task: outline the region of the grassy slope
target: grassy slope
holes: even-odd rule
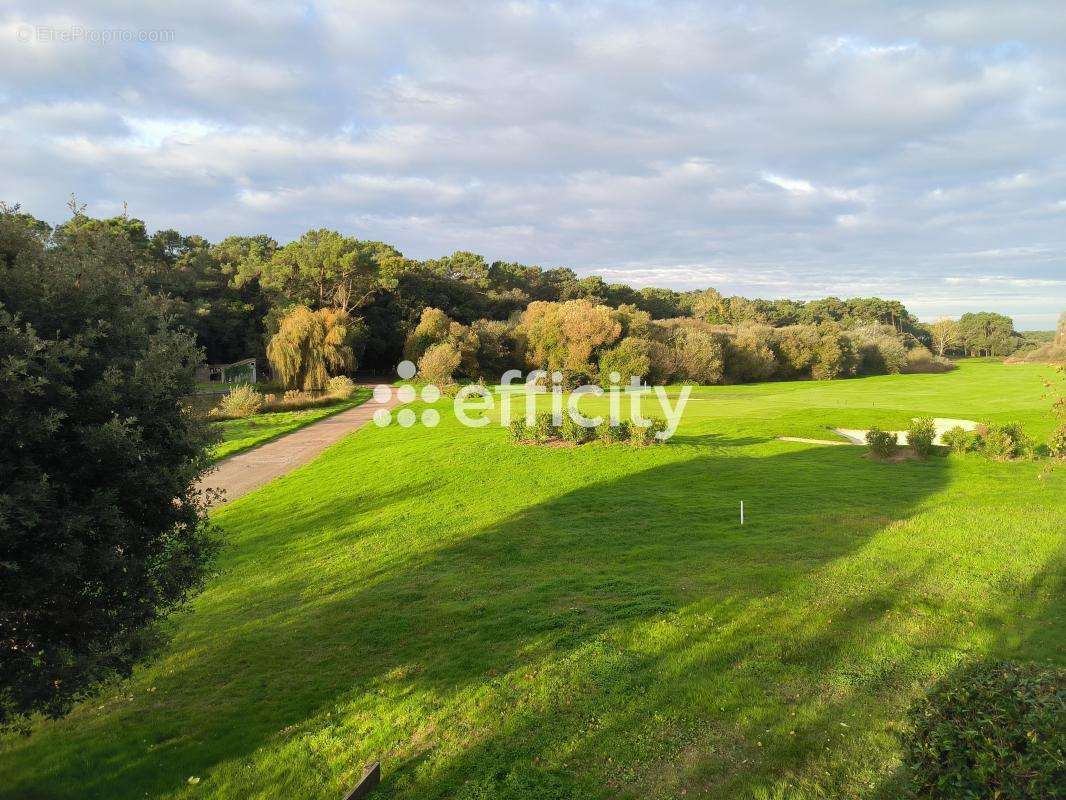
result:
[[[222,421],[215,424],[222,434],[222,440],[212,449],[212,457],[216,461],[263,444],[324,418],[359,405],[370,398],[371,390],[359,387],[350,399],[329,406],[296,411],[263,413],[247,418]]]
[[[511,446],[499,426],[469,431],[449,418],[434,430],[368,427],[299,471],[217,512],[231,539],[215,580],[176,624],[174,641],[157,662],[62,721],[39,724],[30,738],[9,737],[0,753],[0,796],[14,798],[337,797],[367,761],[380,757],[385,778],[377,797],[678,797],[890,797],[897,752],[893,736],[910,697],[962,660],[991,653],[1065,663],[1066,473],[1039,480],[1040,465],[955,457],[892,465],[868,461],[861,450],[778,443],[776,434],[813,435],[827,425],[896,424],[918,413],[1021,421],[1043,436],[1042,367],[969,364],[955,374],[705,389],[689,406],[682,429],[669,447],[555,449]],[[737,526],[737,500],[746,499],[748,525]]]

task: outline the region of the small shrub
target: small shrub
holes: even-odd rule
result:
[[[214,413],[218,416],[232,418],[242,418],[254,415],[259,412],[263,404],[263,398],[255,388],[248,384],[239,384],[223,397]]]
[[[559,429],[559,434],[564,441],[580,444],[590,441],[593,435],[593,430],[585,427],[574,421],[569,414],[565,414],[563,418],[562,424]]]
[[[1049,454],[1054,458],[1066,458],[1066,423],[1063,423],[1053,432],[1048,442]]]
[[[990,458],[1004,460],[1033,455],[1034,444],[1024,433],[1018,423],[1009,423],[1004,425],[990,426],[983,438],[983,451]]]
[[[968,431],[960,426],[955,426],[944,433],[941,438],[943,445],[949,448],[953,453],[960,453],[975,452],[980,450],[982,445],[982,439],[980,434],[976,431]]]
[[[925,458],[932,452],[936,431],[933,419],[926,417],[922,417],[913,419],[907,433],[907,442],[918,457]]]
[[[338,398],[328,394],[314,395],[299,391],[288,391],[280,398],[274,395],[269,395],[264,400],[263,411],[295,411],[321,407],[331,405],[337,402]]]
[[[635,445],[644,446],[662,442],[655,435],[666,430],[666,421],[653,418],[649,427],[642,428],[623,420],[613,427],[607,420],[595,428],[585,428],[565,413],[559,425],[554,424],[551,412],[541,412],[536,416],[532,425],[527,424],[524,416],[512,420],[508,427],[509,437],[513,443],[546,444],[564,442],[580,445],[597,439],[605,444],[629,443]]]
[[[533,435],[533,439],[539,443],[546,443],[557,437],[558,428],[553,421],[551,412],[541,412],[536,415],[534,425],[532,431]]]
[[[327,384],[327,394],[338,399],[348,399],[354,394],[356,387],[355,383],[348,376],[340,375],[330,379]]]
[[[898,450],[898,443],[896,434],[892,432],[885,432],[876,427],[872,427],[867,433],[866,440],[872,452],[877,456],[881,458],[887,458],[896,454]]]
[[[603,444],[612,444],[630,440],[630,427],[629,423],[625,421],[621,421],[616,425],[611,425],[610,420],[606,420],[596,428],[597,437]]]
[[[658,443],[662,441],[656,437],[656,434],[666,430],[666,424],[664,420],[658,419],[652,419],[649,426],[643,427],[633,424],[629,424],[630,443],[637,446],[646,446]]]
[[[918,346],[906,352],[905,364],[902,370],[905,373],[941,373],[951,371],[957,366],[947,359],[935,356],[924,346]]]
[[[602,444],[610,444],[616,441],[615,433],[607,419],[595,428],[595,436]]]
[[[511,420],[508,428],[512,442],[517,443],[525,443],[533,440],[532,429],[526,423],[524,417],[518,417]]]
[[[992,662],[975,665],[946,680],[912,706],[908,714],[911,729],[903,735],[904,760],[910,774],[909,797],[933,800],[964,798],[996,798],[1014,800],[1060,797],[1066,777],[1062,754],[1066,747],[1066,669],[1042,669],[1037,665]]]

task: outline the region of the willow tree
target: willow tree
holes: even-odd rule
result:
[[[354,368],[354,353],[349,343],[354,321],[344,309],[326,308],[313,311],[305,306],[296,306],[282,319],[278,331],[271,339],[267,348],[267,355],[277,379],[287,387],[307,390],[324,388],[331,375]]]

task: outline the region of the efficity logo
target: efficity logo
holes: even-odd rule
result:
[[[655,394],[666,428],[654,435],[661,440],[668,440],[676,431],[691,392],[689,385],[680,386],[674,403],[665,386],[644,386],[635,375],[623,386],[619,372],[610,373],[608,387],[588,383],[567,392],[563,388],[563,373],[534,370],[523,376],[522,370],[505,371],[498,385],[470,384],[458,388],[452,399],[452,411],[457,420],[466,427],[480,428],[490,424],[490,414],[498,408],[501,427],[509,427],[515,414],[515,405],[519,406],[527,425],[534,425],[539,398],[549,394],[553,425],[561,425],[565,415],[575,424],[585,428],[597,428],[604,424],[619,426],[624,422],[642,428],[650,427],[654,420],[643,416],[644,398]],[[381,405],[373,414],[373,421],[381,428],[394,423],[407,429],[419,422],[426,427],[435,427],[441,422],[440,412],[434,406],[445,394],[441,387],[428,382],[419,388],[413,383],[403,383],[398,386],[379,384],[373,389],[373,401]],[[607,414],[587,415],[582,409],[582,401],[589,398],[608,398]],[[414,381],[418,370],[413,362],[406,360],[397,365],[396,372],[402,381]],[[403,407],[419,399],[428,406],[418,414],[411,408],[401,408],[394,413],[388,406],[394,399]]]

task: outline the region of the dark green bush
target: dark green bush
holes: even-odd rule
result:
[[[975,452],[980,450],[982,446],[982,438],[977,431],[968,431],[960,426],[955,426],[944,433],[942,437],[942,442],[945,446],[950,448],[952,452],[958,453]]]
[[[898,450],[898,445],[896,433],[883,431],[876,427],[872,427],[867,433],[866,438],[867,443],[870,447],[872,452],[879,457],[884,458],[890,457],[896,454]]]
[[[907,442],[918,457],[925,458],[933,451],[933,442],[936,436],[936,431],[933,419],[926,417],[913,419],[907,433]]]
[[[58,717],[102,683],[128,674],[164,639],[162,621],[201,587],[218,544],[196,483],[209,466],[205,449],[214,436],[202,418],[192,412],[186,399],[195,391],[195,369],[203,356],[192,334],[174,327],[166,298],[153,294],[142,279],[138,253],[125,233],[96,230],[80,215],[70,221],[64,238],[43,241],[15,214],[0,204],[0,577],[0,726],[17,725],[35,713]]]
[[[588,371],[568,369],[561,370],[562,379],[560,384],[563,389],[568,392],[578,388],[595,382]]]
[[[912,706],[908,714],[910,729],[903,735],[904,761],[910,777],[909,797],[933,800],[976,800],[981,797],[1002,800],[1066,798],[1066,669],[1042,669],[1038,665],[988,662],[969,667],[946,680]]]

